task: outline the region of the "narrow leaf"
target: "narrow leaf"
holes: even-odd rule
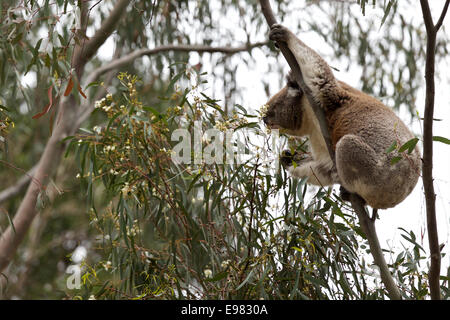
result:
[[[48,89],[48,93],[49,103],[43,110],[43,111],[37,114],[32,117],[33,119],[37,119],[41,117],[47,113],[51,109],[53,102],[52,92],[53,86],[52,86]]]
[[[222,272],[221,272],[216,275],[213,278],[207,279],[204,280],[210,282],[215,282],[223,279],[228,276],[228,272],[224,271]]]
[[[8,212],[5,211],[5,213],[7,217],[9,223],[14,233],[15,235],[16,233],[16,231],[13,221],[10,216]]]
[[[395,1],[391,0],[388,4],[385,10],[385,12],[381,22],[381,26],[380,27],[383,25],[389,13],[391,8]]]
[[[419,140],[418,138],[414,138],[408,141],[399,148],[399,153],[403,152],[407,150],[409,154],[413,151],[416,145]]]
[[[390,162],[391,162],[391,165],[393,165],[400,161],[402,158],[401,156],[395,156],[397,157],[393,157]]]
[[[80,85],[78,83],[78,90],[81,95],[86,99],[87,99],[87,97],[83,91],[82,90]]]
[[[391,145],[386,151],[387,154],[388,152],[388,154],[395,150],[397,147],[397,143],[395,140]]]
[[[450,139],[444,138],[446,137],[438,136],[434,136],[433,139],[433,141],[435,141],[443,143],[448,144],[450,145]]]
[[[252,269],[250,272],[241,284],[235,289],[236,291],[243,287],[250,279],[256,269]]]

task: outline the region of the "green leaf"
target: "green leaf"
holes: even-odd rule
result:
[[[175,75],[171,80],[166,91],[166,95],[173,90],[173,88],[175,84],[185,73],[184,69],[183,71]]]
[[[399,148],[399,153],[403,152],[407,150],[408,150],[408,154],[411,154],[417,144],[417,143],[419,140],[418,138],[414,138],[408,141]]]
[[[250,279],[256,269],[252,269],[251,271],[240,285],[235,289],[236,291],[243,287]]]
[[[89,83],[85,88],[84,90],[86,90],[90,87],[93,86],[97,86],[101,85],[101,83],[103,82],[99,81],[94,82],[96,81]]]
[[[203,176],[203,173],[198,173],[193,179],[189,185],[188,189],[187,190],[188,194],[190,192],[192,188],[198,180],[199,178]]]
[[[38,55],[39,51],[38,51],[41,45],[43,38],[39,39],[35,46],[34,50],[33,51],[33,56],[36,57]]]
[[[391,153],[393,151],[397,148],[397,143],[395,140],[391,145],[386,151],[387,154]]]
[[[162,118],[163,116],[162,114],[152,107],[148,106],[144,106],[143,109],[143,110],[152,112],[155,116]]]
[[[433,139],[433,141],[435,141],[443,143],[450,145],[450,139],[444,138],[446,137],[438,136],[434,136]]]
[[[12,229],[14,234],[16,234],[16,231],[14,226],[13,221],[10,216],[8,212],[5,211],[5,213],[7,217],[9,223]]]
[[[390,162],[391,164],[392,165],[393,165],[400,161],[402,158],[401,156],[395,156],[397,157],[393,157]]]
[[[237,130],[248,127],[249,128],[255,128],[259,126],[260,125],[256,122],[247,122],[249,123],[245,123],[235,128],[235,130]]]
[[[235,108],[236,108],[242,111],[244,115],[247,115],[247,110],[245,108],[238,104],[235,104]]]
[[[41,38],[36,44],[33,50],[33,57],[31,61],[27,67],[26,71],[24,75],[26,75],[30,70],[33,65],[36,64],[39,52],[39,49],[43,39]]]
[[[310,274],[306,273],[304,275],[305,280],[306,280],[319,287],[325,287],[327,286],[326,282],[325,282],[321,279],[313,277]]]
[[[219,112],[222,116],[225,116],[226,114],[220,107],[220,106],[213,104],[209,104],[209,106],[213,108]]]
[[[95,294],[96,297],[98,297],[102,295],[106,290],[106,286],[110,283],[110,280],[107,280],[102,286]]]
[[[82,132],[89,134],[89,135],[93,135],[94,133],[94,132],[86,128],[79,127],[81,128],[78,129]]]
[[[365,6],[366,0],[363,0],[359,3],[362,11],[363,16],[365,16]]]
[[[227,271],[222,271],[224,272],[221,272],[217,274],[213,277],[209,279],[205,279],[205,281],[211,282],[215,282],[223,279],[223,278],[227,277],[228,273]]]

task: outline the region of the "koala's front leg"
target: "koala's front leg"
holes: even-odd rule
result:
[[[283,150],[280,156],[280,161],[283,167],[286,171],[289,167],[294,165],[294,161],[296,165],[297,164],[306,160],[309,161],[311,158],[307,153],[303,152],[299,152],[295,151],[293,155],[290,150]]]
[[[280,43],[281,42],[286,43],[288,47],[295,57],[300,67],[305,83],[311,90],[315,98],[322,102],[322,106],[329,108],[335,106],[339,99],[339,86],[329,66],[322,58],[322,57],[296,37],[290,30],[279,24],[275,24],[271,26],[269,36],[270,40]]]
[[[292,155],[290,152],[285,150],[282,153],[280,160],[285,170],[289,172],[291,176],[298,178],[303,178],[307,177],[310,184],[321,186],[325,186],[339,183],[339,180],[336,169],[331,160],[327,159],[315,160],[310,156],[305,156],[305,154],[296,154]]]

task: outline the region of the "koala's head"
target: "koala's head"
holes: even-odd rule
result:
[[[303,93],[291,73],[288,74],[286,86],[273,96],[271,97],[267,103],[267,110],[263,118],[264,123],[271,129],[280,129],[281,132],[294,135],[301,127],[302,119],[303,115],[302,100]]]

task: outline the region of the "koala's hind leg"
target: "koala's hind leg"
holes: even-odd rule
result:
[[[382,170],[387,159],[376,153],[371,146],[364,142],[360,137],[353,135],[346,135],[338,141],[336,148],[336,165],[341,184],[347,191],[358,194],[372,207],[380,201],[376,199],[384,196],[379,192],[384,188],[379,182],[385,180],[387,174],[386,170]]]
[[[340,88],[329,66],[322,58],[322,57],[296,37],[290,30],[279,24],[274,24],[271,28],[269,35],[269,38],[274,42],[285,42],[295,57],[300,67],[305,83],[311,90],[313,95],[322,102],[322,106],[335,106],[339,99],[339,92]]]

